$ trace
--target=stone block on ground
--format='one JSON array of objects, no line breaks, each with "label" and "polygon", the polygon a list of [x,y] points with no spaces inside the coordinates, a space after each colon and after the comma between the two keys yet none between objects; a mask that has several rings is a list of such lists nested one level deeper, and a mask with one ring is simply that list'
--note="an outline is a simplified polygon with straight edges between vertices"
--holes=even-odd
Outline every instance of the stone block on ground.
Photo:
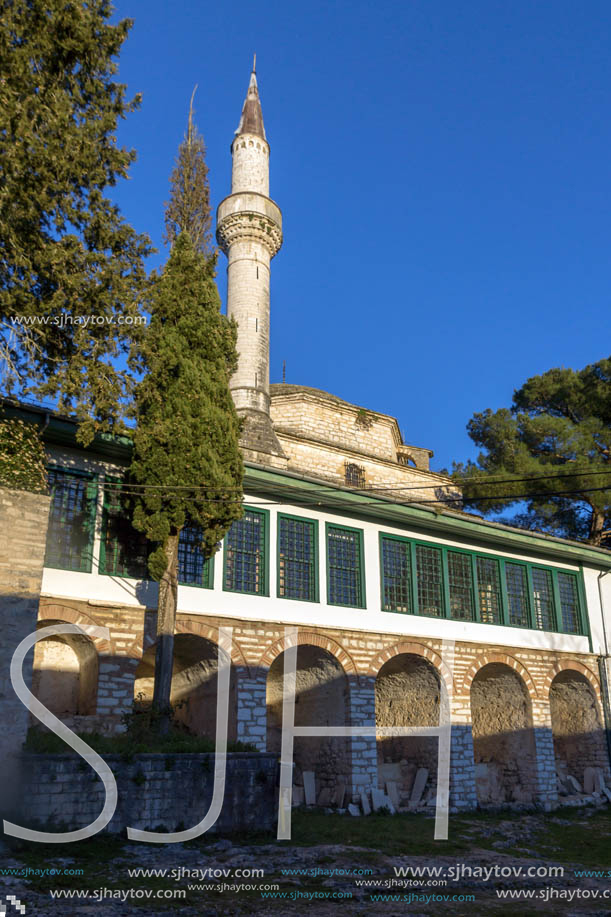
[{"label": "stone block on ground", "polygon": [[372,788],[371,793],[373,810],[375,812],[387,808],[393,815],[395,812],[395,808],[387,795],[379,789]]},{"label": "stone block on ground", "polygon": [[412,807],[417,806],[420,802],[425,789],[429,774],[428,769],[424,768],[419,768],[416,774],[410,797],[410,806]]},{"label": "stone block on ground", "polygon": [[505,793],[501,767],[495,762],[480,762],[475,764],[475,778],[478,801],[482,804],[499,804],[505,802]]},{"label": "stone block on ground", "polygon": [[303,805],[304,801],[304,791],[303,787],[299,786],[293,786],[292,793],[292,805],[294,807]]},{"label": "stone block on ground", "polygon": [[357,805],[350,803],[348,806],[348,811],[350,815],[355,816],[360,816],[360,811]]},{"label": "stone block on ground", "polygon": [[584,792],[588,794],[595,793],[601,793],[604,785],[604,778],[602,769],[598,767],[587,767],[584,771]]},{"label": "stone block on ground", "polygon": [[345,797],[346,791],[346,784],[342,781],[338,781],[334,792],[333,799],[333,804],[339,808],[343,808],[344,804]]},{"label": "stone block on ground", "polygon": [[398,785],[394,780],[386,780],[386,792],[394,807],[398,808],[400,804]]},{"label": "stone block on ground", "polygon": [[369,802],[367,791],[363,788],[360,792],[360,797],[362,810],[364,815],[371,815],[371,806]]},{"label": "stone block on ground", "polygon": [[571,775],[567,775],[566,781],[571,789],[576,793],[583,793],[581,785],[578,780]]},{"label": "stone block on ground", "polygon": [[305,799],[306,805],[316,805],[315,774],[313,771],[304,771],[303,776]]}]

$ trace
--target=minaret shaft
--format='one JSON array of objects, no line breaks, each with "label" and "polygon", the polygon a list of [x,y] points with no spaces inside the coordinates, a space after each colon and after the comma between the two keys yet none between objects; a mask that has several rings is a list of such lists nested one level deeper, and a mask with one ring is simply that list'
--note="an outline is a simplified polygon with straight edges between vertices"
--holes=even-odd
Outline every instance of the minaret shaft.
[{"label": "minaret shaft", "polygon": [[230,386],[236,409],[245,419],[242,445],[252,453],[261,453],[275,465],[287,462],[271,425],[269,389],[270,301],[270,261],[282,245],[282,216],[279,208],[269,197],[269,147],[265,135],[256,79],[253,71],[238,130],[232,144],[232,194],[222,201],[217,210],[217,240],[228,259],[227,314],[236,320],[238,327],[238,367],[231,379]]}]

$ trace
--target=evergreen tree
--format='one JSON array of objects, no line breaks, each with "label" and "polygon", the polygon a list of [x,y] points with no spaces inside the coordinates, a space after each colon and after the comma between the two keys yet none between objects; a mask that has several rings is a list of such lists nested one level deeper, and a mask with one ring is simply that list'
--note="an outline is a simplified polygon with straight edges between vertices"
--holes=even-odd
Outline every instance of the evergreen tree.
[{"label": "evergreen tree", "polygon": [[126,176],[136,154],[116,144],[117,121],[139,105],[139,96],[128,102],[123,85],[113,81],[117,68],[115,60],[132,24],[129,19],[110,26],[111,5],[107,0],[2,0],[0,23],[0,353],[4,390],[60,399],[60,406],[76,408],[79,419],[89,418],[80,431],[85,442],[99,429],[118,425],[128,392],[129,379],[124,360],[133,337],[143,330],[139,305],[145,283],[143,260],[150,250],[149,240],[132,229],[103,192]]},{"label": "evergreen tree", "polygon": [[214,257],[215,251],[212,242],[210,200],[208,177],[208,169],[205,158],[206,152],[204,141],[194,122],[193,100],[197,86],[191,96],[187,131],[179,147],[173,171],[170,178],[171,192],[170,201],[165,204],[165,241],[173,245],[182,232],[188,232],[195,248],[209,260]]},{"label": "evergreen tree", "polygon": [[237,364],[236,326],[220,313],[220,301],[213,277],[213,266],[196,250],[185,232],[177,240],[162,274],[155,281],[152,293],[152,315],[143,350],[147,371],[136,390],[137,423],[130,477],[135,504],[132,523],[156,546],[149,559],[150,574],[159,582],[154,707],[163,714],[162,727],[165,732],[169,726],[168,709],[170,696],[177,594],[178,546],[180,533],[187,520],[202,528],[202,549],[209,558],[232,523],[241,516],[243,466],[238,441],[240,426],[227,383]]},{"label": "evergreen tree", "polygon": [[511,408],[474,414],[467,427],[471,439],[484,450],[475,462],[454,465],[453,474],[463,485],[466,504],[486,513],[499,512],[525,499],[527,509],[512,518],[514,524],[596,544],[611,544],[611,361],[609,357],[578,371],[558,367],[531,378],[514,394]]}]

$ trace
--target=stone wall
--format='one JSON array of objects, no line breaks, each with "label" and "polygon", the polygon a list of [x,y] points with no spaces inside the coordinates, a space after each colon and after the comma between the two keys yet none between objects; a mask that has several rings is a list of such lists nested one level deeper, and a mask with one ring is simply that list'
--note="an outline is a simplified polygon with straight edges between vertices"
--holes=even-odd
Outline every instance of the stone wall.
[{"label": "stone wall", "polygon": [[[376,677],[376,725],[383,727],[403,727],[438,726],[440,714],[440,689],[439,678],[433,666],[420,656],[401,654],[386,662]],[[437,738],[396,736],[378,739],[378,767],[379,781],[383,788],[382,769],[381,765],[392,764],[400,766],[399,793],[407,802],[418,768],[427,768],[432,783],[436,783],[438,751]]]},{"label": "stone wall", "polygon": [[[129,761],[114,755],[103,756],[115,775],[118,789],[118,803],[114,816],[104,831],[118,833],[128,826],[136,829],[174,831],[192,827],[202,820],[210,807],[214,780],[214,754],[139,754]],[[21,819],[29,826],[37,824],[48,830],[57,831],[81,828],[92,822],[101,812],[104,801],[103,785],[95,772],[77,755],[23,755],[24,773],[22,797],[24,801]],[[228,753],[224,801],[219,819],[211,831],[227,833],[240,830],[270,830],[275,827],[277,815],[277,762],[274,754]]]},{"label": "stone wall", "polygon": [[[25,738],[28,724],[28,712],[14,693],[10,680],[10,663],[14,652],[19,643],[35,630],[42,577],[50,497],[42,495],[0,488],[0,739],[0,814],[9,814],[14,799],[19,797],[17,755]],[[32,653],[24,664],[24,679],[27,685],[31,684]]]},{"label": "stone wall", "polygon": [[[455,642],[452,710],[451,803],[454,809],[474,808],[477,783],[489,779],[488,767],[501,750],[514,760],[524,756],[523,741],[509,738],[513,731],[526,741],[530,775],[502,776],[511,786],[504,799],[520,805],[529,800],[548,807],[557,803],[554,745],[553,738],[561,738],[563,716],[553,725],[549,691],[560,673],[576,673],[579,683],[587,682],[589,694],[579,689],[579,696],[587,701],[580,720],[585,730],[602,721],[597,661],[593,655]],[[413,657],[439,676],[442,671],[440,640],[429,638],[405,638],[398,635],[305,626],[298,628],[297,643],[311,649],[301,653],[303,710],[310,704],[309,717],[319,724],[337,707],[313,704],[318,695],[341,685],[344,721],[353,726],[372,726],[375,722],[376,681],[389,662],[401,656]],[[253,743],[262,751],[271,750],[269,728],[276,731],[273,751],[277,749],[279,695],[277,674],[281,671],[284,631],[282,623],[250,621],[226,616],[178,613],[177,633],[196,635],[216,646],[220,626],[233,627],[232,665],[235,678],[236,738]],[[100,676],[96,723],[102,715],[118,724],[120,711],[130,707],[136,688],[136,669],[152,643],[149,612],[143,609],[107,607],[93,602],[42,600],[40,618],[107,625],[111,631],[110,642],[97,641]],[[348,784],[355,799],[361,786],[378,786],[378,760],[375,737],[355,737],[346,741],[348,761],[340,767],[335,757],[315,765],[326,771],[348,771]],[[473,682],[487,666],[499,667],[512,678],[507,694],[493,690],[472,693]],[[417,725],[405,704],[405,685],[400,683],[385,701],[397,725]],[[597,755],[587,754],[588,765],[602,766],[609,786],[611,782],[601,727],[599,736],[593,736]],[[474,753],[471,728],[475,716],[477,742],[483,737],[490,751]],[[434,740],[408,740],[413,746],[431,744],[427,762],[434,771]],[[575,775],[581,782],[586,757],[580,756]],[[87,730],[87,717],[79,717],[81,728]],[[297,723],[306,724],[299,711],[296,705]],[[388,696],[389,681],[381,693]],[[328,660],[322,668],[315,660]],[[432,706],[425,718],[433,718]]]},{"label": "stone wall", "polygon": [[[319,390],[287,384],[271,385],[271,416],[276,434],[289,463],[289,470],[305,473],[342,485],[351,483],[346,477],[346,466],[355,464],[366,487],[384,486],[384,495],[405,497],[404,487],[410,486],[410,496],[416,499],[439,500],[451,495],[458,500],[461,491],[444,476],[429,470],[430,450],[405,445],[395,418],[360,408]],[[391,484],[397,484],[397,493],[392,490]]]}]

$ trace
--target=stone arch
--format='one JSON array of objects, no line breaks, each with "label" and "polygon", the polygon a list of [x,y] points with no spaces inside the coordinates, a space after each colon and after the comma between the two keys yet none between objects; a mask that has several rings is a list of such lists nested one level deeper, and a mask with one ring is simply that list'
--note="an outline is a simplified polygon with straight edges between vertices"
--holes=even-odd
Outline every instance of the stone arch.
[{"label": "stone arch", "polygon": [[[47,626],[51,623],[72,623],[84,628],[84,629],[103,626],[93,618],[84,612],[65,605],[58,604],[40,605],[38,619],[39,626]],[[89,639],[93,642],[99,654],[108,655],[113,655],[111,642],[104,638],[91,636]]]},{"label": "stone arch", "polygon": [[[62,719],[78,716],[93,716],[96,711],[99,667],[98,662],[98,654],[92,638],[83,634],[58,634],[47,637],[35,644],[32,677],[32,694],[53,713]],[[47,617],[37,623],[39,630],[51,624],[61,624],[65,621]]]},{"label": "stone arch", "polygon": [[373,659],[370,669],[372,674],[377,675],[382,667],[394,657],[401,655],[412,655],[419,656],[427,660],[436,669],[438,676],[442,678],[448,688],[452,688],[452,674],[439,653],[424,644],[412,641],[408,642],[403,641],[395,644],[383,650]]},{"label": "stone arch", "polygon": [[537,700],[538,694],[533,678],[523,664],[513,657],[507,654],[501,653],[485,653],[474,662],[466,673],[463,680],[463,693],[468,694],[474,680],[480,670],[487,665],[494,663],[506,665],[514,670],[520,677],[526,686],[530,696],[531,701]]},{"label": "stone arch", "polygon": [[[342,726],[350,723],[350,690],[348,676],[335,654],[318,644],[300,641],[297,647],[297,659],[295,697],[295,726]],[[313,771],[315,775],[317,796],[324,790],[324,804],[331,804],[341,784],[349,785],[351,769],[351,743],[348,737],[297,737],[294,742],[294,782],[299,786],[304,784],[304,771]],[[282,651],[274,659],[269,667],[266,683],[267,729],[267,750],[280,753],[283,708],[284,656]]]},{"label": "stone arch", "polygon": [[339,643],[328,637],[315,631],[304,631],[298,630],[296,641],[292,642],[290,637],[286,642],[283,636],[271,644],[259,660],[258,667],[270,668],[275,660],[287,647],[295,642],[298,646],[306,644],[316,646],[324,650],[336,658],[346,675],[358,678],[356,666],[351,656]]},{"label": "stone arch", "polygon": [[[184,628],[182,632],[174,634],[174,660],[170,701],[175,710],[175,719],[188,733],[215,739],[216,728],[218,675],[218,644],[201,635]],[[152,643],[145,651],[135,672],[134,683],[134,699],[139,706],[148,706],[152,700],[154,681],[156,644]],[[230,682],[228,737],[230,741],[235,741],[237,728],[236,703],[236,670],[232,663]]]},{"label": "stone arch", "polygon": [[[176,623],[176,634],[192,634],[201,637],[218,646],[219,642],[219,628],[202,621],[178,617]],[[234,665],[244,667],[248,673],[249,668],[241,648],[236,642],[234,633],[232,638],[231,655],[231,660]]]},{"label": "stone arch", "polygon": [[[376,727],[426,727],[439,725],[441,694],[441,680],[439,670],[424,653],[403,652],[392,656],[380,668],[376,676],[375,689]],[[405,805],[409,802],[416,775],[419,769],[424,768],[428,771],[429,789],[436,784],[438,751],[438,737],[414,736],[377,736],[378,782],[383,790],[387,782],[395,782],[401,803]]]},{"label": "stone arch", "polygon": [[525,680],[514,667],[500,661],[491,661],[479,667],[470,685],[470,694],[476,788],[478,800],[481,806],[502,805],[509,802],[528,803],[533,802],[537,789],[536,777],[537,771],[536,751],[532,715],[532,698]]},{"label": "stone arch", "polygon": [[561,672],[570,670],[580,673],[589,683],[599,703],[602,705],[602,700],[599,681],[592,671],[582,663],[576,660],[559,660],[550,668],[545,677],[543,683],[543,690],[544,696],[548,697],[552,684],[555,679]]},{"label": "stone arch", "polygon": [[[579,789],[592,793],[591,775],[586,772],[593,768],[600,769],[604,776],[608,776],[608,759],[600,709],[593,679],[587,677],[584,666],[575,664],[561,666],[552,681],[549,690],[551,724],[559,792],[563,795],[573,795],[578,789],[574,782],[579,782]],[[574,780],[567,780],[569,776]]]}]

